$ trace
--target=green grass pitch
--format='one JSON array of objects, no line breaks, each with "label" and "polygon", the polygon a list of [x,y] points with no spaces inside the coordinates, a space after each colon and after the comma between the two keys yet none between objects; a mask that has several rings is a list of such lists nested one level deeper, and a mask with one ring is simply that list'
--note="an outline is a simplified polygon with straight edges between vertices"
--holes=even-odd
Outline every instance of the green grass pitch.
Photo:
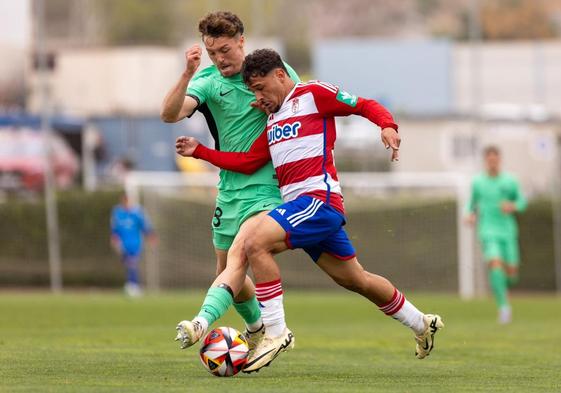
[{"label": "green grass pitch", "polygon": [[[447,327],[437,336],[435,349],[429,358],[419,361],[413,356],[414,342],[410,331],[382,314],[360,297],[342,290],[327,292],[300,292],[289,289],[285,294],[287,320],[296,337],[296,349],[282,355],[269,367],[258,373],[227,378],[213,377],[204,370],[198,358],[198,347],[180,351],[173,339],[177,321],[193,315],[202,299],[203,292],[173,293],[130,300],[116,293],[68,293],[58,296],[41,293],[0,292],[0,392],[349,392],[561,392],[561,298],[542,296],[515,297],[513,301],[515,321],[509,326],[496,325],[494,304],[489,300],[463,302],[453,295],[425,295],[409,293],[409,298],[423,310],[440,313]],[[219,324],[243,328],[240,319],[231,311]]]}]

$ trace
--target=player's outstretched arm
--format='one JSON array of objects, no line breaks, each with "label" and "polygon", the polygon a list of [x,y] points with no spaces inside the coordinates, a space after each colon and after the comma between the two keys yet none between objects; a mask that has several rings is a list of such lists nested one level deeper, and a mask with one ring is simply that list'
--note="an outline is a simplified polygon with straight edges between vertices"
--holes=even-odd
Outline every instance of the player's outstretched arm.
[{"label": "player's outstretched arm", "polygon": [[466,224],[473,225],[477,222],[478,199],[477,184],[476,180],[473,180],[471,185],[470,196],[465,207],[466,214],[464,219]]},{"label": "player's outstretched arm", "polygon": [[336,86],[323,82],[317,81],[313,83],[312,92],[317,99],[316,104],[320,112],[325,115],[332,116],[339,116],[358,115],[366,118],[378,126],[382,129],[381,137],[382,142],[387,149],[392,148],[392,153],[391,160],[396,162],[399,158],[399,147],[401,142],[401,138],[397,131],[398,127],[389,111],[383,106],[375,100],[355,96],[341,90]]},{"label": "player's outstretched arm", "polygon": [[401,137],[397,131],[398,127],[389,111],[381,104],[374,100],[361,97],[357,97],[356,102],[357,100],[356,106],[352,112],[365,118],[382,128],[381,133],[381,140],[385,148],[392,150],[391,161],[399,161],[399,149],[401,142]]},{"label": "player's outstretched arm", "polygon": [[186,68],[177,82],[169,91],[163,101],[160,114],[162,121],[169,123],[174,123],[179,121],[192,114],[198,106],[198,102],[192,97],[185,95],[186,90],[189,83],[200,65],[202,51],[199,45],[194,45],[185,52],[186,64]]},{"label": "player's outstretched arm", "polygon": [[204,160],[220,168],[245,174],[252,174],[271,160],[265,131],[254,143],[248,152],[224,152],[210,149],[199,143],[196,139],[189,137],[179,137],[176,141],[176,152],[183,156],[192,157]]}]

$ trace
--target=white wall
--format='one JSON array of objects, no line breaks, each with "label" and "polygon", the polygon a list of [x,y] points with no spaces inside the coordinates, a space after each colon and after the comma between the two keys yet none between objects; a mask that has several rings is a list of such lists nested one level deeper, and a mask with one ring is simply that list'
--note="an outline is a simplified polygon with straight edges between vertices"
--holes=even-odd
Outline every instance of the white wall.
[{"label": "white wall", "polygon": [[456,110],[463,113],[469,112],[473,107],[484,110],[491,105],[498,104],[510,104],[523,110],[526,106],[536,104],[545,107],[550,114],[558,117],[561,116],[561,41],[544,41],[542,42],[485,43],[473,47],[468,44],[455,44],[452,57],[454,102]]},{"label": "white wall", "polygon": [[[423,171],[431,172],[448,171],[459,171],[470,175],[481,170],[483,163],[481,153],[482,149],[491,144],[496,145],[501,149],[503,158],[503,169],[513,173],[519,178],[527,193],[532,194],[549,193],[552,185],[552,180],[561,175],[556,171],[557,148],[556,143],[556,126],[551,124],[514,123],[510,122],[493,122],[477,125],[468,121],[409,121],[400,121],[400,131],[403,141],[400,151],[400,161],[391,167],[396,171],[408,172]],[[470,139],[474,141],[472,150],[469,143]],[[458,150],[458,145],[464,146],[464,150]],[[457,144],[455,150],[453,144]]]},{"label": "white wall", "polygon": [[[56,67],[50,80],[53,105],[56,111],[69,114],[85,116],[100,116],[124,113],[135,115],[151,115],[159,113],[160,104],[167,91],[181,73],[179,54],[175,49],[152,47],[101,49],[91,50],[67,50],[59,54],[56,59]],[[32,87],[29,105],[31,112],[38,112],[39,102],[37,92],[37,75],[32,72],[30,80]]]},{"label": "white wall", "polygon": [[[117,114],[138,115],[158,115],[162,101],[166,93],[178,79],[185,66],[184,50],[195,43],[202,44],[198,38],[185,43],[184,48],[152,47],[127,47],[88,49],[66,49],[57,53],[56,66],[49,79],[54,112],[82,116],[108,116]],[[29,108],[31,112],[38,113],[40,102],[37,73],[30,69],[28,81],[30,87]],[[268,47],[278,49],[282,55],[282,46],[280,41],[272,39],[258,40],[247,39],[245,48],[248,53],[255,48]],[[203,53],[201,68],[211,64],[206,53]]]}]

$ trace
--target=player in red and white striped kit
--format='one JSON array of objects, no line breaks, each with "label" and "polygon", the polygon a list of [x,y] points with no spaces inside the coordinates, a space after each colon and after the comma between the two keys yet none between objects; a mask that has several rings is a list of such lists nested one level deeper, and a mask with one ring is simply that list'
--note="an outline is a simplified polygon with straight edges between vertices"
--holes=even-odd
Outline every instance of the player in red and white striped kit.
[{"label": "player in red and white striped kit", "polygon": [[[333,151],[336,139],[335,116],[359,115],[365,117],[382,128],[382,142],[392,149],[392,160],[397,160],[400,140],[395,123],[390,113],[376,101],[353,96],[328,83],[316,81],[296,84],[290,79],[279,55],[271,50],[258,50],[246,57],[243,70],[244,81],[254,93],[258,101],[271,112],[266,129],[247,152],[219,152],[205,147],[192,138],[179,137],[176,146],[178,154],[204,159],[224,169],[251,174],[271,160],[276,171],[284,203],[262,218],[252,230],[254,234],[246,237],[245,250],[255,276],[257,297],[263,305],[262,313],[277,316],[278,324],[266,327],[265,337],[250,356],[245,372],[256,371],[267,365],[282,351],[293,344],[293,336],[284,323],[280,272],[271,255],[290,249],[303,248],[317,264],[340,285],[362,295],[377,305],[385,313],[409,327],[415,332],[417,358],[424,358],[432,351],[434,334],[444,325],[439,315],[423,314],[414,306],[385,278],[365,271],[358,262],[354,249],[343,227],[345,223],[343,198],[333,158]],[[182,321],[195,343],[209,325],[224,313],[230,303],[229,299],[240,290],[247,268],[246,260],[233,261],[213,283],[229,295],[207,297],[199,315],[192,321]]]}]

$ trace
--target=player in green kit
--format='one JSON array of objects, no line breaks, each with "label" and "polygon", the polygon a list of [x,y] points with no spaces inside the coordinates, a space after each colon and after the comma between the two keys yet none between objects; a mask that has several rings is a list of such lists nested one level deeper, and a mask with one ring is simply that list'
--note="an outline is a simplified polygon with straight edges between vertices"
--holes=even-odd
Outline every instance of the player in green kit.
[{"label": "player in green kit", "polygon": [[473,178],[470,202],[467,207],[468,213],[467,221],[471,224],[478,223],[478,232],[485,260],[488,266],[488,272],[489,282],[499,309],[498,321],[503,324],[510,323],[512,316],[512,312],[508,297],[508,288],[517,282],[518,278],[519,253],[518,238],[518,228],[515,213],[524,211],[527,204],[526,200],[522,194],[517,180],[511,175],[500,171],[500,153],[497,147],[491,146],[484,150],[484,155],[486,171]]},{"label": "player in green kit", "polygon": [[[177,122],[192,115],[197,109],[204,115],[215,142],[215,148],[224,151],[247,151],[264,128],[267,120],[267,108],[259,107],[252,92],[248,90],[243,81],[240,72],[245,57],[244,48],[243,24],[237,16],[229,12],[216,12],[207,15],[198,23],[205,49],[214,64],[197,72],[200,63],[202,51],[199,45],[192,46],[186,53],[186,68],[179,80],[167,94],[162,105],[161,118],[166,122]],[[225,269],[229,254],[242,255],[245,236],[260,217],[282,202],[273,165],[270,163],[252,175],[245,175],[221,169],[215,210],[212,224],[213,240],[217,261],[216,275]],[[284,313],[282,319],[269,317],[265,310],[261,311],[255,296],[255,286],[247,275],[243,288],[235,299],[235,308],[246,323],[246,333],[251,351],[262,338],[266,329],[278,329],[278,325],[285,329]],[[184,328],[180,322],[177,328],[178,334],[177,339],[183,342]],[[299,81],[298,76],[290,66],[286,65],[292,79]],[[212,296],[216,288],[211,288],[208,294]]]}]

